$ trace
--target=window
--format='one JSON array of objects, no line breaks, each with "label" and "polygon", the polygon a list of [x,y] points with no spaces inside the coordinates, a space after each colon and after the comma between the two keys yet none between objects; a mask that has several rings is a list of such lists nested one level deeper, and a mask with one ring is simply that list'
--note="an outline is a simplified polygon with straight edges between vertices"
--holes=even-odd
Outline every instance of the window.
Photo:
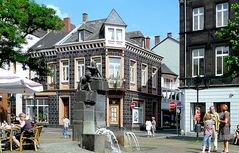
[{"label": "window", "polygon": [[85,64],[84,59],[78,59],[77,62],[77,81],[79,82],[82,76],[83,77],[85,74]]},{"label": "window", "polygon": [[141,77],[142,81],[141,79],[141,84],[142,86],[146,86],[147,80],[147,65],[143,64],[142,63],[141,70]]},{"label": "window", "polygon": [[168,78],[164,78],[164,87],[170,89],[174,89],[174,85],[175,83],[173,79]]},{"label": "window", "polygon": [[49,76],[48,83],[51,84],[55,84],[56,82],[56,65],[54,64],[48,64],[49,72]]},{"label": "window", "polygon": [[143,102],[139,101],[135,100],[137,101],[132,101],[135,103],[135,107],[136,108],[132,109],[132,122],[135,123],[143,123]]},{"label": "window", "polygon": [[101,57],[94,57],[90,60],[94,60],[96,63],[96,65],[101,75],[102,75],[102,62]]},{"label": "window", "polygon": [[120,78],[120,58],[110,58],[109,61],[109,74],[110,72],[109,78],[112,80],[119,80]]},{"label": "window", "polygon": [[69,68],[68,61],[62,61],[62,81],[64,82],[68,82],[69,80]]},{"label": "window", "polygon": [[130,60],[130,83],[136,83],[136,62],[132,60]]},{"label": "window", "polygon": [[116,40],[118,41],[122,41],[122,29],[116,29]]},{"label": "window", "polygon": [[79,42],[84,41],[84,31],[79,31],[79,37],[78,35],[79,39]]},{"label": "window", "polygon": [[152,88],[156,88],[157,86],[157,68],[153,68],[152,73]]},{"label": "window", "polygon": [[47,99],[36,99],[34,102],[34,99],[25,99],[26,105],[26,115],[30,117],[29,118],[33,120],[36,119],[37,122],[41,122],[42,124],[42,122],[46,123],[48,122],[49,114],[49,108]]},{"label": "window", "polygon": [[108,28],[109,39],[113,41],[114,41],[114,36],[115,38],[114,33],[114,29],[112,28]]},{"label": "window", "polygon": [[229,47],[217,47],[216,50],[216,65],[215,63],[216,67],[216,75],[223,75],[226,69],[225,62],[224,64],[225,58],[225,57],[229,55]]},{"label": "window", "polygon": [[204,49],[194,49],[192,52],[192,60],[193,64],[192,62],[193,67],[192,68],[192,72],[193,76],[198,76],[198,75],[202,76],[204,73]]},{"label": "window", "polygon": [[202,7],[198,8],[193,9],[193,31],[202,30],[204,27],[204,8]]},{"label": "window", "polygon": [[228,10],[228,3],[223,3],[221,4],[217,4],[216,7],[216,27],[220,27],[227,26],[228,22],[228,13],[229,15]]}]

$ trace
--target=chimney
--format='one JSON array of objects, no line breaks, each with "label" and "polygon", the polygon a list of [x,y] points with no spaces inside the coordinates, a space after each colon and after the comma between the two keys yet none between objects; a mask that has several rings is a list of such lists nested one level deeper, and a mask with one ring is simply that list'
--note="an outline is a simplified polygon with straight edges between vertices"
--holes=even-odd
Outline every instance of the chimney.
[{"label": "chimney", "polygon": [[146,39],[146,49],[150,49],[150,37],[148,36],[144,39]]},{"label": "chimney", "polygon": [[87,13],[83,13],[82,16],[82,18],[83,22],[87,22],[88,20],[88,14]]},{"label": "chimney", "polygon": [[66,31],[69,32],[71,31],[71,22],[69,17],[65,18],[64,19],[64,23]]},{"label": "chimney", "polygon": [[168,32],[167,35],[167,37],[172,37],[172,32]]},{"label": "chimney", "polygon": [[155,36],[155,46],[159,44],[160,42],[160,36]]}]

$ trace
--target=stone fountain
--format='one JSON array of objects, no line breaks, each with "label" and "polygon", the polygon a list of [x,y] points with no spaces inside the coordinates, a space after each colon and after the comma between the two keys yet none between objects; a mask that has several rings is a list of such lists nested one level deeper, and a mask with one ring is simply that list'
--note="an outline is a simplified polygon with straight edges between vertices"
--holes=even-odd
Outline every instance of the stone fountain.
[{"label": "stone fountain", "polygon": [[73,138],[72,136],[73,141],[79,141],[82,148],[92,151],[98,152],[102,152],[104,151],[102,146],[105,146],[105,136],[101,135],[95,134],[96,130],[96,127],[106,127],[105,118],[105,102],[106,100],[105,93],[108,89],[108,85],[106,80],[102,76],[96,66],[95,61],[92,61],[90,66],[87,66],[86,69],[85,76],[81,78],[77,91],[76,96],[76,101],[73,105]]},{"label": "stone fountain", "polygon": [[132,152],[134,149],[139,150],[139,144],[137,138],[133,132],[120,131],[116,132],[116,136],[111,130],[104,128],[106,127],[105,118],[105,111],[106,107],[105,106],[106,98],[105,94],[108,89],[108,84],[106,80],[102,76],[96,66],[95,61],[92,61],[90,66],[87,66],[86,69],[85,76],[81,78],[77,91],[76,96],[76,101],[73,105],[73,133],[72,137],[73,141],[79,141],[82,148],[92,151],[100,153],[110,152],[113,153],[121,153],[120,145],[121,146],[128,149],[125,150]]}]

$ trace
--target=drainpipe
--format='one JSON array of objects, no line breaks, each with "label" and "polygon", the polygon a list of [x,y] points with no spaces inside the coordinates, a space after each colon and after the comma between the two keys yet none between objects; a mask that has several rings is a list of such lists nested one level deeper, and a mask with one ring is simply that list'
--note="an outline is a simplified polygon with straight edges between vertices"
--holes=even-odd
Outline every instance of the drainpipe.
[{"label": "drainpipe", "polygon": [[[186,9],[186,1],[188,0],[184,0],[184,23],[185,23],[184,27],[185,25],[184,30],[184,39],[185,37],[184,46],[184,53],[185,55],[184,56],[185,60],[184,58],[185,66],[185,70],[184,68],[185,72],[185,77],[186,78],[186,65],[187,65],[186,62],[186,51],[187,49],[186,44],[187,46],[186,40],[187,36],[186,31],[187,30],[186,25],[187,27],[186,22],[187,22],[186,17],[187,16]],[[186,88],[186,80],[187,79],[185,79],[184,85]]]}]

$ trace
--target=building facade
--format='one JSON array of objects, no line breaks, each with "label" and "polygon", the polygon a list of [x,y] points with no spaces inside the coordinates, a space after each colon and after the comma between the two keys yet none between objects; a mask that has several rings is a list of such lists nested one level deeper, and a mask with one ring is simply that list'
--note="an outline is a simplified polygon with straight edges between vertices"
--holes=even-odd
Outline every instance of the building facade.
[{"label": "building facade", "polygon": [[155,53],[159,55],[163,56],[163,59],[161,67],[161,89],[162,93],[161,106],[161,128],[175,128],[181,124],[179,124],[180,118],[180,109],[179,107],[177,112],[176,114],[176,109],[170,109],[170,102],[175,102],[176,105],[181,103],[181,93],[179,89],[179,41],[173,38],[171,32],[169,32],[168,34],[167,32],[167,37],[161,41],[159,36],[155,36],[155,45],[151,50]]},{"label": "building facade", "polygon": [[[108,127],[140,128],[144,123],[146,119],[151,119],[152,116],[156,116],[157,122],[160,118],[160,100],[161,96],[160,77],[161,77],[160,70],[162,57],[151,52],[149,48],[145,48],[147,41],[141,32],[137,31],[133,32],[126,32],[126,25],[116,11],[112,10],[108,17],[104,19],[93,20],[89,21],[86,13],[83,14],[83,23],[78,27],[73,30],[67,35],[56,43],[51,50],[43,49],[37,49],[37,46],[45,44],[49,40],[43,39],[35,45],[33,56],[37,57],[43,55],[45,56],[51,72],[46,78],[45,91],[36,95],[36,99],[43,100],[43,104],[47,102],[48,116],[48,125],[61,125],[63,116],[68,116],[72,121],[72,104],[77,101],[75,95],[81,77],[84,75],[86,67],[92,60],[96,61],[97,66],[103,77],[107,79],[109,86],[109,90],[106,94],[106,123]],[[136,103],[133,109],[130,107],[132,103]],[[25,108],[27,108],[28,104],[26,99]]]},{"label": "building facade", "polygon": [[186,132],[194,131],[194,127],[195,123],[194,118],[196,107],[200,107],[201,115],[200,123],[202,123],[202,119],[204,115],[209,109],[210,106],[215,105],[216,111],[220,112],[220,105],[225,103],[228,105],[231,116],[231,131],[235,130],[236,126],[239,122],[239,114],[238,110],[239,106],[239,80],[238,79],[231,80],[223,75],[228,71],[224,60],[226,56],[230,55],[230,48],[226,45],[226,41],[216,38],[215,33],[222,28],[227,26],[228,22],[228,19],[232,18],[233,14],[231,10],[231,4],[239,2],[238,0],[214,0],[210,1],[204,0],[182,0],[180,3],[180,80],[181,78],[180,87],[183,93],[183,100],[184,106],[182,110],[182,120],[181,127]]}]

